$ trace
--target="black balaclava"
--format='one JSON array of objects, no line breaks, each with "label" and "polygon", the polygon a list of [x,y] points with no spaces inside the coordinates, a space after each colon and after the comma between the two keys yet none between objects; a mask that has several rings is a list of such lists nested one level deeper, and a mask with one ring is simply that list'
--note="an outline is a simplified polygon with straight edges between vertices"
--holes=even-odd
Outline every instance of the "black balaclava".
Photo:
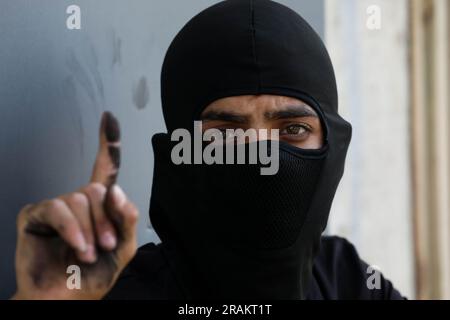
[{"label": "black balaclava", "polygon": [[[266,0],[228,0],[217,4],[203,11],[186,24],[173,41],[165,57],[161,79],[163,111],[169,134],[156,134],[153,139],[155,164],[150,211],[151,222],[163,243],[163,251],[175,276],[183,295],[187,298],[217,298],[298,299],[304,298],[311,280],[313,260],[319,250],[321,233],[325,230],[332,201],[343,172],[345,158],[351,135],[351,126],[337,114],[337,90],[333,68],[325,47],[317,34],[297,13],[278,3]],[[193,123],[210,103],[218,99],[231,96],[260,94],[282,95],[297,98],[309,104],[320,115],[326,136],[323,149],[317,150],[303,150],[283,143],[279,144],[279,172],[272,176],[260,175],[260,165],[174,165],[171,160],[171,148],[170,133],[177,128],[185,128],[192,131]]]}]

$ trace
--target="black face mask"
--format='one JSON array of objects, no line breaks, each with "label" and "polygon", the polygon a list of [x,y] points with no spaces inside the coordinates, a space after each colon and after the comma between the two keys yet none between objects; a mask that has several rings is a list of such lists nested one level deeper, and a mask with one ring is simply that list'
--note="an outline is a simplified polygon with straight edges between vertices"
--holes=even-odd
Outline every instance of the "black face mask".
[{"label": "black face mask", "polygon": [[[262,164],[173,165],[170,156],[173,145],[166,134],[153,137],[155,164],[153,198],[150,211],[154,227],[161,235],[171,235],[163,240],[169,253],[179,259],[176,267],[183,271],[180,282],[186,296],[200,298],[301,298],[302,287],[301,278],[302,263],[307,239],[299,238],[320,176],[327,147],[320,150],[302,150],[281,142],[279,149],[279,167],[276,175],[261,175]],[[249,151],[253,146],[245,145],[246,159],[249,159]]]},{"label": "black face mask", "polygon": [[153,139],[155,165],[150,214],[153,226],[163,242],[163,248],[179,284],[187,298],[229,298],[300,299],[304,297],[311,277],[313,260],[319,248],[321,234],[325,228],[332,201],[343,171],[345,156],[351,134],[351,126],[337,114],[337,96],[334,74],[329,57],[320,39],[304,20],[290,9],[271,1],[263,0],[228,0],[211,7],[193,18],[176,37],[166,55],[162,73],[162,97],[164,114],[169,133],[178,128],[186,128],[192,131],[192,125],[209,103],[226,96],[268,94],[288,96],[300,99],[315,109],[321,118],[326,138],[321,150],[302,150],[283,143],[279,144],[279,172],[272,176],[260,175],[260,165],[173,165],[170,156],[173,144],[167,134],[156,135]]}]

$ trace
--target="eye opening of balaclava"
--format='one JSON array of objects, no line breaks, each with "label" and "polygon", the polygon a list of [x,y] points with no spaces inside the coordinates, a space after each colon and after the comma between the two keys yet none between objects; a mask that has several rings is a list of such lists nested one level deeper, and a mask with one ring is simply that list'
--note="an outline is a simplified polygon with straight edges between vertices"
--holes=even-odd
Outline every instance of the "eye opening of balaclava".
[{"label": "eye opening of balaclava", "polygon": [[[320,122],[323,135],[323,139],[321,148],[316,149],[304,149],[315,153],[321,153],[328,148],[328,131],[329,131],[327,122],[323,112],[317,100],[316,100],[309,95],[304,93],[298,92],[294,93],[290,92],[285,92],[283,95],[287,97],[298,99],[303,102],[314,110],[317,114]],[[225,97],[215,97],[212,101],[208,102],[205,106],[200,107],[194,114],[192,121],[201,121],[201,115],[204,110],[213,102],[222,98],[227,98]],[[259,93],[264,94],[265,92]],[[312,150],[317,150],[313,152]]]},{"label": "eye opening of balaclava", "polygon": [[[172,270],[183,293],[188,298],[255,298],[296,299],[304,298],[311,278],[313,260],[319,249],[321,234],[325,229],[331,204],[344,168],[345,157],[351,135],[351,126],[338,115],[336,82],[330,58],[320,38],[303,18],[289,8],[270,0],[227,0],[212,6],[191,19],[176,36],[169,48],[164,61],[161,77],[161,88],[163,112],[169,134],[158,134],[153,137],[155,164],[150,211],[151,222],[161,239]],[[324,147],[319,150],[303,150],[280,142],[280,170],[277,175],[265,177],[259,175],[253,166],[207,165],[174,165],[170,159],[170,133],[179,128],[191,129],[193,122],[209,104],[218,99],[231,96],[261,94],[281,95],[300,99],[312,107],[321,119],[324,132]]]}]

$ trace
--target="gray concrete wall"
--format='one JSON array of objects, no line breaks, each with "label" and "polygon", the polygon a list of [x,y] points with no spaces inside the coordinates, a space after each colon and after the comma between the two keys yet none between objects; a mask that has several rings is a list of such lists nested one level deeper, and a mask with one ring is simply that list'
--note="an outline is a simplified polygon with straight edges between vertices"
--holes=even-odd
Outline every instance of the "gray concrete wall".
[{"label": "gray concrete wall", "polygon": [[[169,43],[182,26],[195,14],[217,1],[207,0],[95,0],[59,1],[49,0],[0,0],[0,201],[1,205],[0,224],[0,298],[8,298],[15,289],[14,258],[16,236],[15,227],[16,216],[23,205],[75,190],[88,181],[97,146],[97,132],[102,110],[112,110],[120,119],[123,131],[123,161],[119,182],[141,211],[139,230],[139,243],[159,240],[148,225],[148,206],[152,175],[153,161],[150,139],[153,134],[165,130],[160,106],[159,79],[162,61]],[[301,13],[323,35],[323,1],[285,0],[281,1]],[[73,3],[81,7],[81,30],[67,30],[66,25],[66,8]]]}]

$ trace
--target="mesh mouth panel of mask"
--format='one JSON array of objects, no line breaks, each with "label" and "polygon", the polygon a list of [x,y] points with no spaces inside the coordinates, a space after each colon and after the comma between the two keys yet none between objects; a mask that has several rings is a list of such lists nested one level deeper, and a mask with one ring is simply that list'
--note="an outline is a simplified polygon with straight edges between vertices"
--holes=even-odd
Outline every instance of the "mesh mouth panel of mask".
[{"label": "mesh mouth panel of mask", "polygon": [[[197,197],[201,198],[205,209],[194,214],[197,226],[204,225],[211,232],[210,236],[235,248],[272,249],[288,247],[295,242],[300,232],[309,208],[323,164],[323,157],[303,157],[292,152],[293,146],[288,149],[279,146],[279,171],[274,175],[261,175],[261,164],[203,165],[195,168],[199,171],[196,175]],[[248,150],[252,147],[246,147],[248,160]]]}]

